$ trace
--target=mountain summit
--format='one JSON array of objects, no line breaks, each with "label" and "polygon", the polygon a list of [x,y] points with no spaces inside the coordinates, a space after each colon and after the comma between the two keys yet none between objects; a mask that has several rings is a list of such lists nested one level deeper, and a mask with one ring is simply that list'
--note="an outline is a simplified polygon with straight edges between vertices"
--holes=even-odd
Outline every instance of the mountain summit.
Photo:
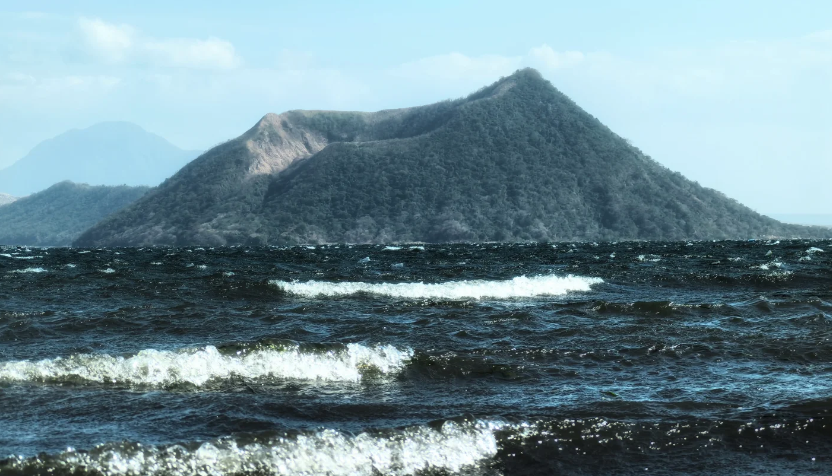
[{"label": "mountain summit", "polygon": [[21,196],[41,191],[54,184],[66,180],[97,185],[124,185],[138,186],[143,185],[156,186],[196,156],[199,152],[181,150],[161,137],[146,131],[137,125],[129,122],[103,122],[84,129],[74,129],[39,144],[25,156],[5,169],[0,170],[0,192]]},{"label": "mountain summit", "polygon": [[374,112],[291,111],[279,115],[268,114],[243,135],[206,152],[145,197],[86,231],[75,243],[81,246],[171,244],[285,244],[338,242],[468,241],[659,240],[815,236],[829,231],[782,224],[754,212],[714,190],[704,188],[659,165],[572,102],[535,71],[526,68],[463,99],[420,107]]}]

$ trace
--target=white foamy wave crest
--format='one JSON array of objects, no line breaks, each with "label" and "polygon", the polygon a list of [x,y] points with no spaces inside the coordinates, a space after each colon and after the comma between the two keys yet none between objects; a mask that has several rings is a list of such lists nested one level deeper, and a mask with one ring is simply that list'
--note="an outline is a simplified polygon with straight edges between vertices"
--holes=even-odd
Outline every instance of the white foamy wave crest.
[{"label": "white foamy wave crest", "polygon": [[25,381],[46,382],[78,380],[89,382],[164,387],[180,384],[204,385],[209,382],[237,377],[248,379],[271,378],[355,382],[361,380],[363,372],[369,371],[391,374],[402,370],[412,356],[412,349],[400,350],[390,345],[369,347],[358,344],[348,344],[341,349],[324,352],[307,352],[295,346],[278,349],[258,349],[251,351],[241,351],[231,355],[223,355],[215,346],[175,351],[144,350],[135,355],[126,357],[103,354],[80,354],[37,361],[13,361],[0,363],[0,381]]},{"label": "white foamy wave crest", "polygon": [[39,267],[29,267],[31,268],[27,268],[20,270],[15,270],[9,272],[11,273],[42,273],[46,272],[46,269]]},{"label": "white foamy wave crest", "polygon": [[783,267],[783,263],[777,260],[775,260],[768,263],[761,264],[756,266],[752,266],[752,268],[760,269],[766,271],[771,269],[772,268],[781,268]]},{"label": "white foamy wave crest", "polygon": [[207,442],[157,447],[128,443],[106,444],[84,452],[70,449],[60,454],[29,459],[13,458],[5,464],[12,469],[27,473],[38,471],[68,473],[76,471],[99,474],[132,476],[147,475],[188,475],[195,474],[215,476],[239,474],[284,475],[408,475],[426,471],[458,472],[473,467],[496,455],[498,447],[494,432],[503,426],[498,422],[481,421],[458,423],[448,421],[438,429],[419,426],[381,433],[351,435],[333,430],[328,430],[250,442],[229,437]]},{"label": "white foamy wave crest", "polygon": [[553,296],[562,295],[572,291],[589,291],[592,285],[604,282],[599,278],[568,275],[563,277],[550,275],[529,277],[522,276],[503,281],[477,280],[457,281],[433,284],[417,283],[377,283],[355,282],[326,282],[313,280],[304,282],[289,282],[274,280],[269,282],[291,294],[308,297],[325,296],[345,296],[363,293],[409,299],[504,299],[540,296]]}]

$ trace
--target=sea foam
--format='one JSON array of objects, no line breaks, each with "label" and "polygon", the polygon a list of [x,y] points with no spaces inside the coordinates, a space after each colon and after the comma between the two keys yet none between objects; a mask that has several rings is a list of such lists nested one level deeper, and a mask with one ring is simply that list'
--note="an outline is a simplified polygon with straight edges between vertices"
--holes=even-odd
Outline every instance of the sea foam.
[{"label": "sea foam", "polygon": [[85,473],[134,476],[143,475],[186,475],[195,474],[215,476],[238,474],[286,475],[410,475],[426,471],[457,472],[474,466],[497,454],[495,431],[502,425],[498,422],[480,421],[458,423],[448,420],[436,429],[420,426],[375,433],[365,432],[353,435],[329,429],[290,436],[251,439],[227,437],[201,443],[192,443],[155,447],[126,442],[100,445],[89,451],[68,450],[60,454],[26,459],[18,457],[11,458],[3,464],[8,468],[26,473],[34,472]]},{"label": "sea foam", "polygon": [[20,270],[14,270],[9,272],[12,273],[24,273],[22,274],[31,273],[43,273],[47,271],[46,269],[39,267],[30,267]]},{"label": "sea foam", "polygon": [[589,291],[594,284],[602,283],[603,279],[592,277],[547,275],[530,277],[522,276],[503,281],[485,280],[469,280],[430,284],[421,282],[399,283],[335,282],[316,281],[294,282],[271,280],[270,283],[291,294],[308,297],[324,296],[329,297],[346,296],[364,293],[408,299],[506,299],[539,296],[558,296],[573,291]]},{"label": "sea foam", "polygon": [[237,377],[248,379],[270,378],[352,382],[358,382],[367,371],[384,374],[392,374],[402,370],[413,354],[410,349],[400,350],[390,345],[370,347],[358,344],[348,344],[342,348],[324,352],[306,351],[295,345],[278,348],[260,348],[250,351],[239,351],[230,355],[223,354],[214,346],[174,351],[143,350],[132,356],[112,356],[105,354],[81,354],[37,361],[12,361],[0,363],[0,381],[69,382],[84,382],[159,387],[187,384],[202,386],[211,381],[225,380]]}]

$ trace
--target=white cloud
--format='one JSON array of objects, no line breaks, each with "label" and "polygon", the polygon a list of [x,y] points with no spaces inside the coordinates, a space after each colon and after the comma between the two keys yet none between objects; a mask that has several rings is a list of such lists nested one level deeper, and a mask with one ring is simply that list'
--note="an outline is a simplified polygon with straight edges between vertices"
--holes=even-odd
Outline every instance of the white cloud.
[{"label": "white cloud", "polygon": [[484,78],[491,78],[509,74],[520,66],[523,57],[511,57],[495,55],[487,55],[476,57],[471,57],[455,52],[448,54],[433,56],[402,64],[390,72],[395,76],[411,79],[447,80],[471,80],[478,81]]},{"label": "white cloud", "polygon": [[102,91],[98,88],[110,89],[118,85],[121,81],[119,77],[104,75],[76,75],[56,76],[41,78],[37,78],[28,74],[18,72],[14,72],[6,75],[0,79],[0,91],[7,91],[11,88],[32,87],[38,88],[41,93],[45,91],[52,91],[58,94],[64,94],[68,92],[67,90],[81,88]]},{"label": "white cloud", "polygon": [[475,57],[466,55],[456,52],[428,57],[404,63],[392,69],[391,73],[395,76],[411,79],[436,80],[452,80],[489,81],[512,73],[517,69],[529,66],[548,71],[575,67],[587,61],[588,55],[579,51],[568,51],[560,52],[543,43],[543,45],[532,48],[524,55],[516,56],[484,55]]},{"label": "white cloud", "polygon": [[318,58],[313,53],[306,51],[298,51],[283,48],[278,54],[276,60],[277,67],[282,70],[310,70],[315,69]]},{"label": "white cloud", "polygon": [[131,61],[155,66],[185,68],[226,70],[235,68],[242,63],[231,42],[217,38],[200,39],[190,38],[152,38],[143,36],[133,27],[125,24],[119,25],[108,23],[100,19],[90,19],[82,17],[78,23],[86,43],[92,52],[110,62],[119,63]]},{"label": "white cloud", "polygon": [[118,77],[106,75],[71,75],[36,77],[19,71],[0,76],[0,103],[10,110],[17,109],[26,110],[43,108],[54,112],[59,109],[69,109],[86,106],[89,102],[102,99],[118,87],[122,80]]},{"label": "white cloud", "polygon": [[542,63],[546,68],[551,69],[568,68],[582,62],[585,58],[585,54],[579,51],[558,52],[554,50],[546,44],[530,49],[527,57],[532,60],[536,60]]},{"label": "white cloud", "polygon": [[432,56],[404,63],[390,70],[394,76],[437,86],[442,89],[452,89],[442,82],[473,83],[487,83],[523,67],[535,67],[557,84],[579,84],[583,82],[599,90],[628,97],[634,102],[666,103],[694,98],[726,98],[759,96],[774,93],[789,94],[813,81],[826,81],[832,88],[832,29],[796,38],[780,40],[732,42],[709,48],[681,50],[662,50],[637,58],[611,54],[604,51],[559,51],[546,44],[531,48],[522,56],[501,56],[497,55],[469,56],[459,53]]},{"label": "white cloud", "polygon": [[130,50],[134,45],[135,30],[129,25],[118,25],[107,23],[99,19],[90,19],[82,17],[78,23],[86,43],[94,52],[109,61],[117,62],[122,61],[126,58]]},{"label": "white cloud", "polygon": [[608,61],[610,56],[602,53],[586,53],[578,51],[558,51],[546,44],[532,48],[524,54],[516,56],[493,55],[470,56],[457,52],[432,56],[407,62],[388,70],[388,74],[395,78],[433,86],[440,90],[447,91],[452,95],[467,94],[472,87],[483,86],[524,67],[535,67],[545,74],[575,69],[580,67],[589,68]]},{"label": "white cloud", "polygon": [[807,40],[825,42],[832,43],[832,30],[824,30],[822,31],[814,32],[803,37],[803,39]]},{"label": "white cloud", "polygon": [[206,69],[233,69],[241,63],[231,42],[215,38],[205,40],[180,38],[161,40],[147,40],[141,45],[144,51],[153,62],[175,67]]},{"label": "white cloud", "polygon": [[[37,81],[35,77],[29,74],[25,74],[20,72],[12,72],[4,75],[5,83],[24,83],[32,84]],[[0,82],[1,85],[4,82]]]},{"label": "white cloud", "polygon": [[219,104],[224,108],[239,108],[250,107],[261,115],[267,112],[281,112],[293,108],[314,109],[359,109],[366,106],[367,100],[380,92],[370,87],[362,79],[335,69],[283,70],[272,68],[241,68],[224,74],[207,75],[196,72],[177,72],[173,74],[153,74],[144,79],[156,89],[153,96],[162,96],[170,103],[174,102],[199,107],[210,104],[213,109]]},{"label": "white cloud", "polygon": [[45,12],[35,11],[24,11],[19,14],[19,18],[26,20],[39,20],[47,18],[49,16]]}]

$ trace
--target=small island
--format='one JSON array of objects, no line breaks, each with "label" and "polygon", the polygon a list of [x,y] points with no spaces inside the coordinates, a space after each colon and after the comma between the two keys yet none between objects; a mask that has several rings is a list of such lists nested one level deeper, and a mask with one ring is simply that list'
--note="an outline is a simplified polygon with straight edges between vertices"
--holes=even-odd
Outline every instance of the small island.
[{"label": "small island", "polygon": [[579,107],[533,69],[522,69],[462,99],[413,108],[375,112],[291,111],[279,115],[268,114],[243,135],[207,151],[135,203],[95,225],[73,242],[77,246],[220,245],[281,245],[342,242],[357,243],[513,241],[583,241],[787,238],[818,238],[832,235],[829,228],[787,225],[757,213],[717,191],[703,187],[660,165]]}]

